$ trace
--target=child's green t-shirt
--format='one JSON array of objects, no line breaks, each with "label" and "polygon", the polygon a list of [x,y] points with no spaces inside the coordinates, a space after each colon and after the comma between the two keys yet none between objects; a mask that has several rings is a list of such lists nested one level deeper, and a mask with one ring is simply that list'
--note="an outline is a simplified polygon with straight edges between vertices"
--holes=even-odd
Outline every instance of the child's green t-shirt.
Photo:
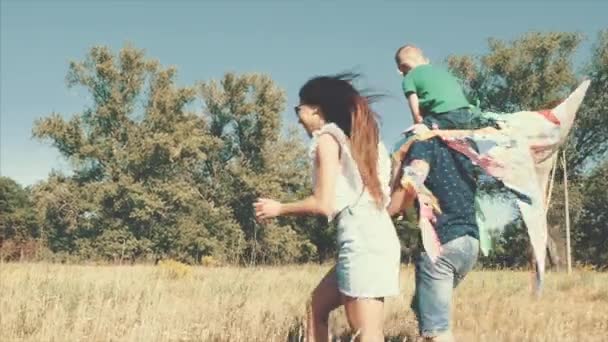
[{"label": "child's green t-shirt", "polygon": [[419,99],[419,103],[423,115],[433,113],[438,114],[462,108],[469,107],[469,103],[465,96],[461,86],[456,78],[448,71],[442,68],[428,64],[417,67],[413,69],[404,77],[402,85],[406,97],[412,93],[416,93]]}]

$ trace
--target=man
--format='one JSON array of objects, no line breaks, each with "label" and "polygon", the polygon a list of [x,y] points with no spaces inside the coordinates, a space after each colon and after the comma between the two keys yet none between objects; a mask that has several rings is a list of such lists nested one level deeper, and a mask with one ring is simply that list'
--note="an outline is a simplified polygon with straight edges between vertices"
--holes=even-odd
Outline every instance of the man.
[{"label": "man", "polygon": [[415,262],[416,289],[412,302],[412,307],[418,319],[420,334],[428,341],[454,341],[450,326],[451,306],[453,290],[473,267],[477,261],[479,248],[479,232],[475,215],[475,200],[476,182],[473,164],[467,157],[451,149],[439,138],[435,138],[415,142],[410,146],[392,195],[389,213],[393,216],[401,212],[412,203],[413,197],[417,196],[420,209],[420,222],[423,238],[429,234],[438,247],[437,252],[426,250],[418,255]]}]

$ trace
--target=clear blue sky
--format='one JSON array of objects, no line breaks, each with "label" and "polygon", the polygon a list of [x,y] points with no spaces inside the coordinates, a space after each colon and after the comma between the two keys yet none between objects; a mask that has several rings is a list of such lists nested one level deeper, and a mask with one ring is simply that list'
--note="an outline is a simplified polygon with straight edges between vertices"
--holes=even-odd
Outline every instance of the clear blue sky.
[{"label": "clear blue sky", "polygon": [[[1,0],[0,32],[0,174],[14,179],[25,186],[46,178],[51,169],[65,169],[69,166],[50,145],[31,139],[33,120],[57,112],[68,117],[82,110],[87,103],[84,88],[66,88],[65,79],[69,60],[82,59],[92,45],[107,45],[116,50],[128,42],[146,50],[148,56],[159,59],[162,64],[178,66],[180,84],[191,84],[199,80],[218,79],[227,71],[268,73],[287,93],[289,109],[296,102],[299,87],[311,76],[342,71],[355,67],[366,75],[364,85],[393,95],[375,106],[383,119],[382,131],[384,141],[390,145],[411,121],[400,88],[400,78],[393,63],[394,50],[404,43],[413,43],[422,47],[433,61],[440,63],[450,54],[480,54],[486,52],[487,37],[512,39],[528,31],[579,31],[589,38],[582,46],[577,58],[578,64],[588,56],[591,43],[599,30],[608,27],[608,0],[572,1],[561,0],[463,1],[254,1],[167,1],[155,0],[147,1]],[[286,124],[296,123],[289,110],[283,117]]]}]

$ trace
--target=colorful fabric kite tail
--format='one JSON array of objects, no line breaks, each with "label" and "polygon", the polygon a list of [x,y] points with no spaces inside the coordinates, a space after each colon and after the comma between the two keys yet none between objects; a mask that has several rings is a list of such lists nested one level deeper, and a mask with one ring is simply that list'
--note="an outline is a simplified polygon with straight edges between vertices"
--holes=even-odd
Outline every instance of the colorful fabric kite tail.
[{"label": "colorful fabric kite tail", "polygon": [[436,219],[432,206],[428,203],[419,200],[420,204],[419,219],[419,227],[421,231],[421,236],[424,249],[431,261],[435,263],[442,252],[442,247],[434,226]]}]

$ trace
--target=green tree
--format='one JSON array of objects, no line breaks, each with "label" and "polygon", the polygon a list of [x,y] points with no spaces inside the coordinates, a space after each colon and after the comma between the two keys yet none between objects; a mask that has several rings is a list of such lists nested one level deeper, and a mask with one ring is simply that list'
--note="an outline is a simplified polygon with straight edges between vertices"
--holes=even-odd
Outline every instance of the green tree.
[{"label": "green tree", "polygon": [[210,134],[206,122],[187,108],[195,99],[196,91],[194,87],[179,87],[175,85],[176,69],[164,68],[156,61],[146,59],[142,50],[127,46],[116,57],[107,47],[93,47],[84,62],[71,62],[67,78],[69,86],[83,86],[89,93],[93,103],[82,112],[67,120],[57,113],[35,122],[34,137],[50,141],[73,166],[74,175],[69,177],[56,175],[34,189],[37,210],[48,233],[51,250],[78,253],[85,257],[94,255],[116,259],[150,256],[155,258],[174,257],[195,262],[206,254],[227,260],[236,260],[240,254],[239,243],[242,239],[242,233],[227,207],[217,206],[200,191],[195,176],[221,142]]},{"label": "green tree", "polygon": [[[252,203],[260,194],[290,201],[310,191],[308,160],[304,146],[293,131],[282,135],[280,115],[285,103],[284,93],[267,76],[256,74],[236,75],[228,72],[220,82],[211,81],[190,87],[179,87],[175,84],[176,68],[164,68],[156,61],[145,58],[143,51],[127,46],[116,56],[107,47],[94,47],[83,62],[71,62],[67,78],[69,86],[83,86],[88,92],[93,103],[82,112],[69,119],[55,113],[36,122],[34,136],[51,142],[72,165],[73,176],[55,174],[32,190],[38,215],[52,251],[76,254],[83,258],[100,258],[114,260],[170,257],[197,263],[206,255],[228,263],[277,263],[314,260],[319,256],[314,239],[320,228],[307,218],[285,218],[267,226],[261,226],[255,222]],[[200,96],[204,104],[203,113],[196,111],[195,100]]]},{"label": "green tree", "polygon": [[480,57],[468,56],[449,56],[448,64],[452,71],[462,79],[471,100],[479,100],[481,109],[498,112],[511,112],[522,110],[540,109],[560,100],[571,91],[576,82],[575,73],[572,66],[572,57],[582,38],[579,34],[558,32],[550,33],[533,32],[525,34],[519,38],[509,42],[492,38],[488,40],[489,52],[485,55]]},{"label": "green tree", "polygon": [[591,60],[583,67],[583,74],[591,80],[591,84],[574,124],[566,149],[570,177],[579,177],[605,161],[608,156],[608,112],[608,95],[606,91],[608,87],[608,29],[600,31],[592,49]]},{"label": "green tree", "polygon": [[608,162],[604,161],[602,165],[596,168],[591,175],[588,176],[584,183],[582,191],[583,195],[583,199],[582,210],[576,226],[572,233],[573,243],[573,253],[574,259],[578,262],[594,265],[604,269],[608,267]]},{"label": "green tree", "polygon": [[13,259],[27,257],[31,257],[31,254],[36,252],[37,247],[37,241],[40,237],[40,233],[30,199],[28,190],[23,188],[13,180],[7,177],[0,177],[0,259]]},{"label": "green tree", "polygon": [[302,218],[282,218],[266,226],[259,225],[255,219],[252,205],[256,198],[263,196],[289,201],[302,197],[311,191],[309,162],[305,149],[293,130],[282,136],[280,114],[284,107],[285,100],[283,91],[276,87],[269,77],[254,74],[236,75],[229,73],[219,82],[214,81],[202,83],[200,87],[212,136],[221,140],[222,145],[208,164],[200,182],[215,201],[231,208],[233,216],[243,230],[247,240],[247,262],[277,263],[309,260],[317,255],[318,247],[323,247],[324,241],[315,240],[315,235],[323,226],[315,225],[313,220]]}]

